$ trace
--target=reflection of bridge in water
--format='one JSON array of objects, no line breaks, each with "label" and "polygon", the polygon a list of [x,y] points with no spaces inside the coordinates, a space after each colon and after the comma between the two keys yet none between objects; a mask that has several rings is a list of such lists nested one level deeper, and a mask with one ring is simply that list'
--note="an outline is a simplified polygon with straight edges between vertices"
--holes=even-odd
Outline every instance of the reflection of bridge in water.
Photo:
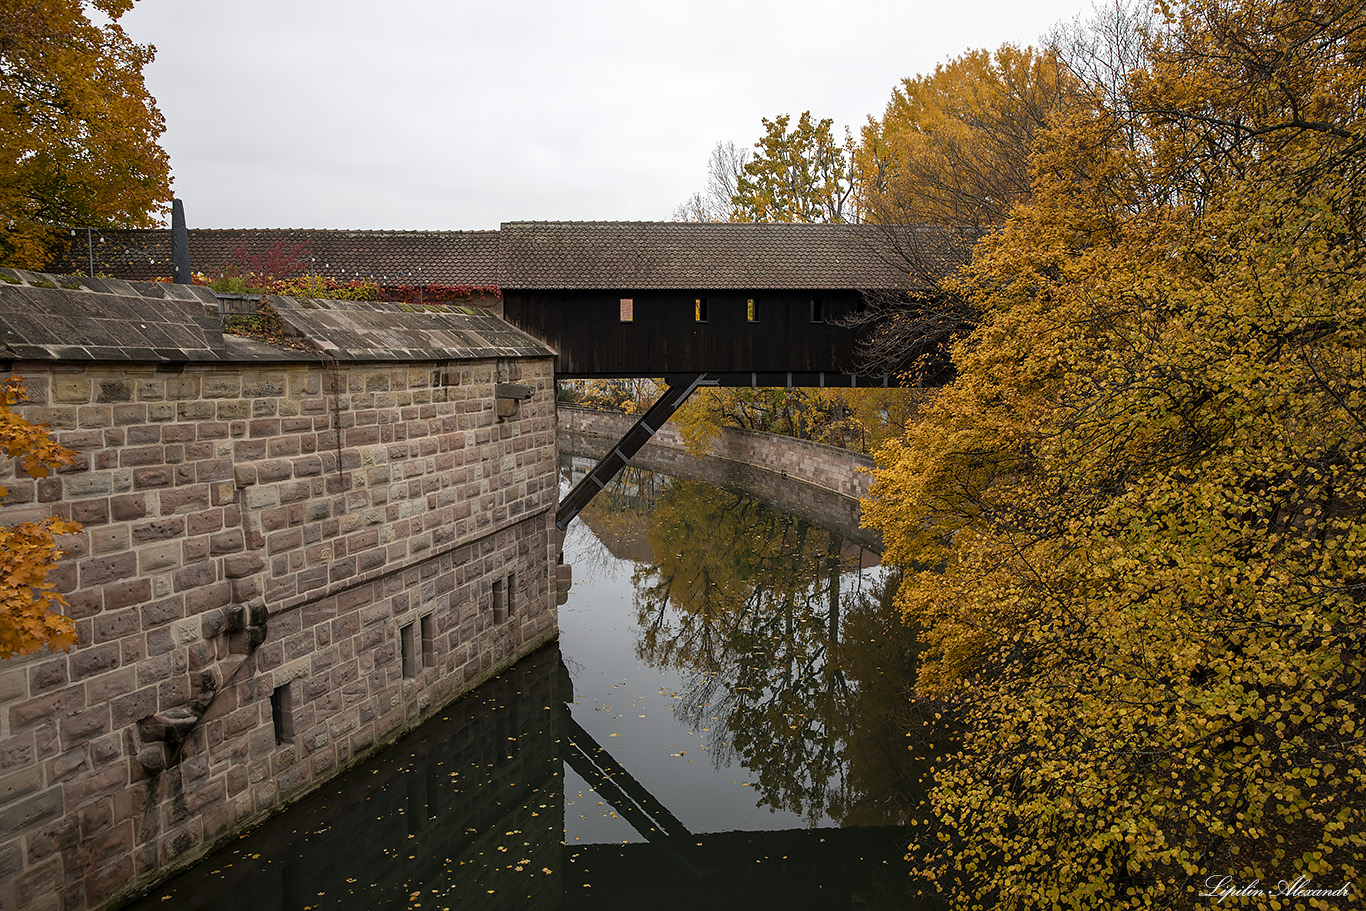
[{"label": "reflection of bridge in water", "polygon": [[[394,746],[264,824],[197,867],[163,885],[128,911],[149,911],[170,907],[192,911],[300,911],[321,907],[357,911],[385,908],[545,909],[694,908],[701,900],[715,907],[905,908],[904,831],[888,827],[695,834],[573,719],[568,703],[574,701],[570,677],[553,646],[532,656]],[[561,760],[580,775],[645,839],[644,843],[564,845],[564,777]],[[879,882],[890,897],[886,903],[865,904],[860,893]]]},{"label": "reflection of bridge in water", "polygon": [[[571,716],[566,705],[563,719],[567,730],[565,760],[646,842],[631,844],[593,844],[568,848],[567,908],[632,908],[645,904],[658,908],[694,909],[701,900],[718,907],[906,908],[904,888],[909,874],[904,859],[907,834],[901,826],[772,830],[694,834]],[[888,904],[878,901],[879,886],[887,890]],[[581,880],[585,888],[575,891],[572,882]],[[848,888],[850,882],[863,883],[863,889]]]}]

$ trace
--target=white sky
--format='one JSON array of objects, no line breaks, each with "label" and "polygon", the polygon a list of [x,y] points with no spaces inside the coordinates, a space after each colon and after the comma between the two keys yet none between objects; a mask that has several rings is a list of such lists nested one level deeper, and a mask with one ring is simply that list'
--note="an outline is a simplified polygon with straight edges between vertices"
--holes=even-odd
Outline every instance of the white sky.
[{"label": "white sky", "polygon": [[131,38],[158,48],[145,79],[167,122],[163,138],[190,227],[295,227],[397,229],[484,229],[512,220],[661,220],[704,184],[707,155],[719,139],[751,146],[762,133],[761,118],[808,110],[857,130],[869,115],[880,116],[896,84],[970,48],[1033,43],[1055,23],[1089,11],[1091,0],[847,0],[843,5],[802,0],[694,0],[690,4],[624,0],[141,0],[122,21]]}]

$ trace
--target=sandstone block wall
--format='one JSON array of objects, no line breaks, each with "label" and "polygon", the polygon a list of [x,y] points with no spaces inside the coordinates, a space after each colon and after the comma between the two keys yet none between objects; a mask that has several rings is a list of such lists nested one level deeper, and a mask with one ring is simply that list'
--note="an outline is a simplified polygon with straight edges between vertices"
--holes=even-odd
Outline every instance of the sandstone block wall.
[{"label": "sandstone block wall", "polygon": [[[268,821],[231,846],[230,861],[205,865],[159,887],[133,906],[133,911],[214,911],[223,907],[223,892],[232,895],[232,906],[250,911],[334,907],[391,907],[418,892],[421,906],[486,911],[564,911],[560,892],[567,872],[564,851],[564,785],[561,754],[572,691],[557,649],[542,649],[482,688],[476,698],[448,708],[418,730],[319,790],[307,806]],[[310,837],[298,838],[301,812]],[[364,825],[364,837],[357,838],[357,824]]]},{"label": "sandstone block wall", "polygon": [[[0,466],[0,482],[10,488],[0,519],[9,524],[49,514],[80,521],[85,531],[62,541],[68,553],[53,578],[78,626],[79,644],[69,652],[0,661],[0,909],[94,909],[140,889],[299,795],[556,634],[553,593],[553,512],[556,500],[554,390],[549,358],[463,360],[444,363],[324,364],[310,357],[304,363],[151,365],[17,362],[30,394],[23,416],[49,425],[60,443],[78,452],[77,464],[44,480],[15,477],[12,463]],[[534,394],[500,419],[493,391],[500,381],[531,385]]]}]

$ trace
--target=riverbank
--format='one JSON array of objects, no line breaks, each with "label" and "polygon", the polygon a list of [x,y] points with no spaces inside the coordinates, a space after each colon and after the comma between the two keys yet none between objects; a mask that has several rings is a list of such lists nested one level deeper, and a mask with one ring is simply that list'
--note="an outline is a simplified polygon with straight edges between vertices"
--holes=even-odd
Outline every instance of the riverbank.
[{"label": "riverbank", "polygon": [[[702,457],[689,454],[679,430],[667,423],[631,461],[639,466],[748,493],[796,515],[841,531],[857,542],[881,552],[881,536],[873,530],[860,528],[860,498],[867,495],[875,460],[860,453],[788,437],[723,427]],[[558,446],[561,452],[599,458],[632,427],[637,416],[590,410],[559,403],[556,412]]]}]

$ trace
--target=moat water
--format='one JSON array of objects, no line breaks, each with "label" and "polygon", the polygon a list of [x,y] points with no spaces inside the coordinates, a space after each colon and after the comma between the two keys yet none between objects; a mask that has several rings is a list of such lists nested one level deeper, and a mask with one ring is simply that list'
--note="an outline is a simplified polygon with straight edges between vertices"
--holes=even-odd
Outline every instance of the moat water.
[{"label": "moat water", "polygon": [[[763,907],[902,909],[932,907],[916,897],[906,866],[907,822],[920,814],[923,769],[908,761],[902,712],[913,644],[887,606],[891,578],[872,552],[835,532],[736,492],[629,468],[570,527],[564,554],[574,571],[574,588],[560,612],[561,639],[454,704],[410,735],[153,892],[132,908],[300,910],[329,908],[492,909]],[[585,463],[566,461],[561,467],[564,484]]]}]

